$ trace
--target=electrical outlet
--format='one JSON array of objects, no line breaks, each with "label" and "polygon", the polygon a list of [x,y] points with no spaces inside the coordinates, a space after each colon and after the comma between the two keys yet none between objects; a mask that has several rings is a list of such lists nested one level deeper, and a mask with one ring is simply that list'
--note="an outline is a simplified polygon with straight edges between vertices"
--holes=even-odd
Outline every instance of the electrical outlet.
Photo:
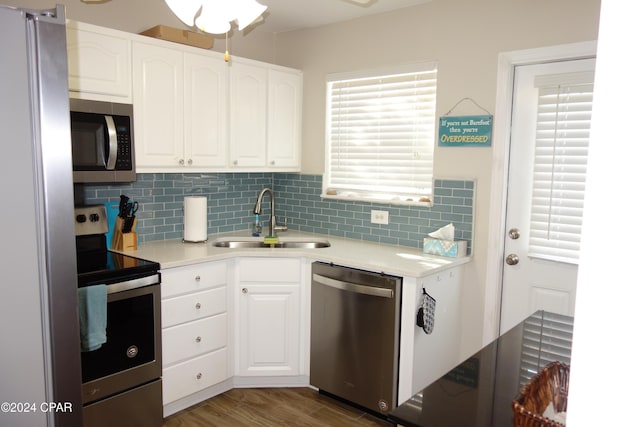
[{"label": "electrical outlet", "polygon": [[381,224],[385,225],[389,224],[389,212],[387,211],[375,210],[371,210],[371,223],[376,224]]}]

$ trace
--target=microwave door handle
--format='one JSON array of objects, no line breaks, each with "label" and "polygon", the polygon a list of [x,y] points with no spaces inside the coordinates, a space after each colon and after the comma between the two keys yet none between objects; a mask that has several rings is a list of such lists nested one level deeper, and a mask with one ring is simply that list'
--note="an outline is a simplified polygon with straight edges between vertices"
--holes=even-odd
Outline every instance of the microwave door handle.
[{"label": "microwave door handle", "polygon": [[106,126],[107,124],[108,142],[108,155],[106,167],[107,170],[114,170],[116,165],[117,155],[117,135],[116,130],[115,123],[112,116],[105,116]]}]

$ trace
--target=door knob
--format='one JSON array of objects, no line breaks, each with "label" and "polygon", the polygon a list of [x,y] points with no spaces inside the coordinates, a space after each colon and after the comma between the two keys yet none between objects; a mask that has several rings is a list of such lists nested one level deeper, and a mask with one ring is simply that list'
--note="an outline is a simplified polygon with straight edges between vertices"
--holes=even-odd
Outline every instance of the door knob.
[{"label": "door knob", "polygon": [[519,259],[518,255],[514,254],[509,254],[506,258],[506,263],[509,265],[516,265],[519,263]]}]

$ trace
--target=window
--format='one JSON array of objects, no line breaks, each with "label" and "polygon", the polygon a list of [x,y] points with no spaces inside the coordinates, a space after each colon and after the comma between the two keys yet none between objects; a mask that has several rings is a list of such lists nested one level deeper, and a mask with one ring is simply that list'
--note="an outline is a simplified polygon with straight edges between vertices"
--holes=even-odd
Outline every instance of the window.
[{"label": "window", "polygon": [[593,73],[584,72],[556,75],[540,76],[535,83],[538,90],[538,104],[531,217],[531,229],[529,247],[529,256],[571,263],[577,263],[579,256],[590,127],[593,93]]},{"label": "window", "polygon": [[436,120],[435,116],[437,71],[435,64],[430,63],[398,68],[384,72],[330,75],[327,84],[327,106],[326,165],[323,185],[325,196],[394,203],[415,203],[432,197],[434,136]]}]

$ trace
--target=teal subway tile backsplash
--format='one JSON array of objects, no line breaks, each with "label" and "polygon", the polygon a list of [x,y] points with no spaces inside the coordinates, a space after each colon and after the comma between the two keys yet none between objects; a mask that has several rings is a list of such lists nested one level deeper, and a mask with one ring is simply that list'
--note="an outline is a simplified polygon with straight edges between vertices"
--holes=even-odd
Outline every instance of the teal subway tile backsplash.
[{"label": "teal subway tile backsplash", "polygon": [[[472,247],[475,182],[470,180],[434,180],[434,207],[400,206],[390,204],[326,199],[322,198],[322,176],[290,173],[227,173],[193,174],[167,173],[163,174],[138,174],[136,183],[106,185],[90,184],[77,184],[75,190],[75,204],[118,203],[121,193],[139,202],[138,231],[141,242],[147,241],[183,238],[183,198],[190,195],[206,196],[208,204],[208,234],[231,231],[248,230],[253,221],[253,209],[258,192],[265,187],[273,188],[276,196],[276,212],[280,222],[286,217],[290,229],[347,238],[420,248],[424,237],[429,233],[452,222],[456,229],[456,239],[467,241],[469,254]],[[370,224],[370,213],[372,209],[389,211],[389,225]],[[262,220],[267,225],[270,201],[264,202]]]}]

